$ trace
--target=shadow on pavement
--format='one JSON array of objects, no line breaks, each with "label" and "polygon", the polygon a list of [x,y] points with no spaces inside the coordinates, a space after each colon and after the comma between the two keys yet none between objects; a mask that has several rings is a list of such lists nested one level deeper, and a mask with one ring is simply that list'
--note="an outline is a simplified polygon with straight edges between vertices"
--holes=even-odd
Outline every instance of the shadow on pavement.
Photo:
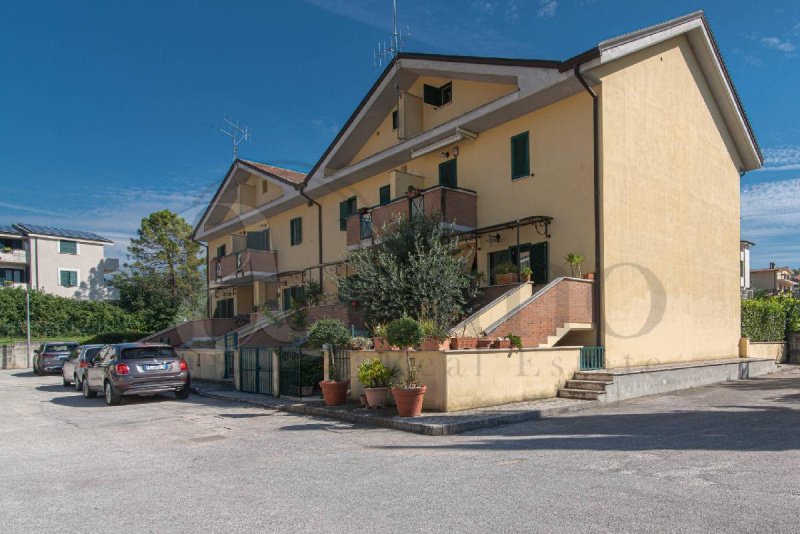
[{"label": "shadow on pavement", "polygon": [[233,414],[217,414],[217,416],[225,418],[239,419],[259,417],[263,417],[273,415],[270,413],[235,413]]},{"label": "shadow on pavement", "polygon": [[340,425],[325,423],[307,423],[305,424],[301,424],[284,426],[279,428],[278,430],[289,431],[296,431],[319,430],[325,430],[331,428],[339,428]]}]

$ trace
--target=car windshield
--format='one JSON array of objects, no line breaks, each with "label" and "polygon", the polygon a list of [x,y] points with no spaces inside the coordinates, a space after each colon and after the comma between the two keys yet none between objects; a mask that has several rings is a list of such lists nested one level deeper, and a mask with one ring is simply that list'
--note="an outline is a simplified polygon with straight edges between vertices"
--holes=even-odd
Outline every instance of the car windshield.
[{"label": "car windshield", "polygon": [[155,359],[176,358],[175,354],[172,348],[164,347],[141,347],[137,348],[122,349],[122,359]]},{"label": "car windshield", "polygon": [[84,359],[89,361],[93,360],[96,355],[98,354],[101,349],[101,347],[96,347],[98,348],[91,348],[86,350],[85,352]]},{"label": "car windshield", "polygon": [[70,343],[62,343],[58,344],[49,344],[45,346],[45,352],[69,352],[76,348],[78,344]]}]

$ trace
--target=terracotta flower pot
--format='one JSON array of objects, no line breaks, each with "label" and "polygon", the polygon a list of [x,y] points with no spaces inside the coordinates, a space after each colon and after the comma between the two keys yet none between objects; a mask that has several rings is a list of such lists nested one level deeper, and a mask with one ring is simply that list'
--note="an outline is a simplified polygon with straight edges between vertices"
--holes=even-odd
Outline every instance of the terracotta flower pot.
[{"label": "terracotta flower pot", "polygon": [[301,396],[311,396],[313,393],[314,386],[301,386],[300,388],[300,392]]},{"label": "terracotta flower pot", "polygon": [[584,279],[590,280],[594,280],[595,278],[595,273],[591,272],[592,273],[587,273],[584,275]]},{"label": "terracotta flower pot", "polygon": [[492,340],[487,338],[481,338],[477,339],[476,347],[479,348],[489,348],[492,344]]},{"label": "terracotta flower pot", "polygon": [[450,344],[450,348],[454,350],[475,349],[477,346],[478,338],[474,337],[455,337],[451,339]]},{"label": "terracotta flower pot", "polygon": [[389,344],[387,338],[383,337],[373,337],[374,349],[376,351],[383,352],[391,350],[393,348]]},{"label": "terracotta flower pot", "polygon": [[441,341],[437,338],[433,337],[427,337],[423,339],[420,345],[420,351],[441,351],[449,349],[449,341],[447,340]]},{"label": "terracotta flower pot", "polygon": [[418,388],[392,388],[392,392],[397,408],[398,416],[403,417],[415,417],[421,415],[424,396],[427,389],[426,385]]},{"label": "terracotta flower pot", "polygon": [[510,349],[511,347],[511,343],[509,339],[503,339],[501,340],[497,340],[493,341],[491,347],[497,349]]},{"label": "terracotta flower pot", "polygon": [[321,381],[319,384],[321,388],[325,405],[328,406],[340,406],[345,404],[347,393],[347,391],[350,381],[346,380],[347,381]]},{"label": "terracotta flower pot", "polygon": [[517,283],[519,278],[517,273],[508,273],[504,274],[495,274],[495,281],[497,285],[503,285]]},{"label": "terracotta flower pot", "polygon": [[365,391],[367,403],[370,408],[382,408],[386,405],[388,397],[388,387],[376,387],[374,388],[365,388]]}]

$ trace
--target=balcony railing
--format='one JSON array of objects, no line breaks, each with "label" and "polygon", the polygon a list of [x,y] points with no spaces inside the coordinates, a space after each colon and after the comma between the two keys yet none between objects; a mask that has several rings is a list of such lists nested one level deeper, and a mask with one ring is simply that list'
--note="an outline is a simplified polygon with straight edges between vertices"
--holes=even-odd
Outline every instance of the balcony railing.
[{"label": "balcony railing", "polygon": [[444,222],[454,224],[457,230],[474,229],[477,225],[477,194],[470,190],[440,186],[436,186],[425,190],[419,190],[413,195],[400,197],[386,204],[372,207],[351,216],[347,218],[347,246],[357,245],[364,240],[376,237],[385,224],[399,217],[413,217],[428,216],[438,213]]},{"label": "balcony railing", "polygon": [[0,247],[0,262],[9,263],[14,263],[27,264],[27,250],[23,249],[9,249],[5,247]]},{"label": "balcony railing", "polygon": [[214,279],[216,283],[243,281],[251,282],[256,278],[271,276],[277,274],[277,251],[267,251],[246,249],[241,251],[223,256],[212,260]]}]

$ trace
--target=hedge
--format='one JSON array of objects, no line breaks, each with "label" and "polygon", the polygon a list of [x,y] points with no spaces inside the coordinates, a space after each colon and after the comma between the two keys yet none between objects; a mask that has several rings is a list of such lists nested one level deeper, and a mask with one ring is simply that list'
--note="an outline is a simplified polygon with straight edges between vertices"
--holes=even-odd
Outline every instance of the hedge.
[{"label": "hedge", "polygon": [[755,342],[780,342],[785,340],[787,331],[800,330],[800,301],[790,297],[774,297],[762,299],[746,300],[742,301],[742,337],[746,337]]}]

